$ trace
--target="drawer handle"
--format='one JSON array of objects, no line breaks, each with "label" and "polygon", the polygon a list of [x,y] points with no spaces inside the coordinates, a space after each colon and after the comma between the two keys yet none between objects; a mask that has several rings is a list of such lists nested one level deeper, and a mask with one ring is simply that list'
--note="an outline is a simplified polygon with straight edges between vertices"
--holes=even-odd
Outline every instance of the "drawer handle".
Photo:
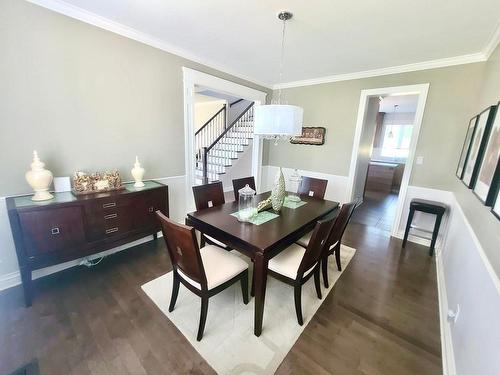
[{"label": "drawer handle", "polygon": [[109,214],[104,216],[105,221],[106,220],[116,218],[118,215],[115,213],[111,214]]},{"label": "drawer handle", "polygon": [[113,227],[115,228],[106,229],[105,233],[108,234],[113,233],[118,231],[118,227]]},{"label": "drawer handle", "polygon": [[56,235],[60,234],[60,229],[57,227],[55,227],[51,229],[51,233],[52,235]]},{"label": "drawer handle", "polygon": [[106,203],[102,205],[103,208],[107,208],[116,207],[116,203],[114,202],[110,202],[112,203]]},{"label": "drawer handle", "polygon": [[155,212],[154,211],[154,207],[152,206],[150,207],[149,207],[148,211],[151,213]]}]

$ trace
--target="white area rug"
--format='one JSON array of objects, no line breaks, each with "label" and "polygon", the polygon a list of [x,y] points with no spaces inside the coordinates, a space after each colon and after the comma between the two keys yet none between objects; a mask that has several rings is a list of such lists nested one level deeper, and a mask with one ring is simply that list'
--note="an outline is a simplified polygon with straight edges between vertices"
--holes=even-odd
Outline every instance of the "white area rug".
[{"label": "white area rug", "polygon": [[[188,290],[181,284],[178,298],[174,311],[169,314],[168,309],[172,288],[173,274],[170,272],[143,285],[142,288],[145,292],[182,333],[192,345],[218,374],[273,374],[298,338],[342,273],[337,271],[334,257],[329,258],[329,289],[325,290],[321,280],[323,300],[317,298],[312,277],[302,288],[302,307],[304,326],[298,326],[294,305],[293,288],[268,276],[265,302],[263,331],[260,337],[256,337],[253,333],[254,309],[254,298],[251,298],[248,305],[243,305],[240,283],[237,283],[213,297],[209,301],[208,315],[203,338],[200,343],[196,341],[200,310],[200,299]],[[342,267],[344,271],[354,255],[355,249],[342,245],[341,250]],[[249,271],[251,276],[251,265]]]}]

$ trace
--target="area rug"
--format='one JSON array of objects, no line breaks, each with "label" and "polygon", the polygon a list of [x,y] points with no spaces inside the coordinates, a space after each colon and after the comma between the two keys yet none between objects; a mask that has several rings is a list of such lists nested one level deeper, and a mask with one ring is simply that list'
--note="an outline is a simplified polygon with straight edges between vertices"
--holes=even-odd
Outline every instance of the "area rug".
[{"label": "area rug", "polygon": [[[260,338],[253,335],[254,301],[252,297],[248,305],[243,304],[239,282],[209,300],[208,316],[203,338],[200,343],[196,341],[200,310],[200,299],[181,285],[175,309],[172,313],[167,312],[172,288],[172,271],[143,285],[142,289],[174,324],[200,354],[218,374],[273,374],[277,369],[342,273],[337,270],[334,257],[329,258],[329,278],[330,286],[327,291],[322,284],[323,300],[317,298],[312,277],[303,287],[302,294],[303,327],[298,325],[294,306],[293,288],[268,276],[265,303],[263,330]],[[341,258],[344,271],[355,254],[356,249],[341,245]]]}]

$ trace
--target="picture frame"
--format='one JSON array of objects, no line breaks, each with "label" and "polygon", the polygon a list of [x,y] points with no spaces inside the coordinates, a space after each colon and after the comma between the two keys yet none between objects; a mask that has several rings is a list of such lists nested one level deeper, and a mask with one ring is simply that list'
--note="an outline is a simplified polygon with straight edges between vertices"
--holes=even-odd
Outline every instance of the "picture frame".
[{"label": "picture frame", "polygon": [[470,149],[471,142],[473,137],[476,126],[479,116],[477,115],[470,119],[466,134],[466,135],[460,156],[458,164],[456,171],[456,176],[460,179],[464,178],[463,177],[465,166]]},{"label": "picture frame", "polygon": [[500,199],[499,194],[500,196],[500,190],[498,186],[496,187],[496,191],[494,195],[494,202],[493,200],[491,211],[494,216],[499,220],[500,220]]},{"label": "picture frame", "polygon": [[474,185],[473,192],[485,205],[490,206],[492,205],[500,177],[500,166],[499,162],[500,158],[500,115],[498,115],[498,104],[491,110],[490,123],[488,133],[485,133],[485,137],[486,141],[484,150],[479,163],[479,167],[476,180]]},{"label": "picture frame", "polygon": [[302,136],[295,136],[290,139],[290,144],[316,145],[323,145],[325,142],[326,127],[302,127]]},{"label": "picture frame", "polygon": [[491,119],[494,112],[495,106],[490,106],[478,114],[478,118],[474,133],[472,137],[471,144],[463,172],[462,181],[468,188],[472,189],[475,184],[479,170],[480,162],[482,159],[491,123]]}]

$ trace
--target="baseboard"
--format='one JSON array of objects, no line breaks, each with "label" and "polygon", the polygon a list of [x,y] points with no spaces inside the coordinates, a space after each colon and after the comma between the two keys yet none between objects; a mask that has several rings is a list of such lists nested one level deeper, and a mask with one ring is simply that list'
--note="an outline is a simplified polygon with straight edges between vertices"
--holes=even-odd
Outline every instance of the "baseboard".
[{"label": "baseboard", "polygon": [[440,324],[441,346],[443,371],[443,375],[456,375],[455,361],[454,356],[453,344],[450,325],[447,319],[448,307],[448,300],[446,290],[441,254],[436,254],[436,270],[438,290],[439,312]]},{"label": "baseboard", "polygon": [[11,273],[2,275],[0,278],[0,291],[19,285],[21,282],[20,271],[16,271]]},{"label": "baseboard", "polygon": [[[407,241],[425,246],[429,247],[431,242],[429,239],[409,234],[407,240]],[[398,231],[393,237],[397,238],[402,240],[404,237],[404,231]],[[436,249],[440,247],[438,242],[435,247]]]}]

